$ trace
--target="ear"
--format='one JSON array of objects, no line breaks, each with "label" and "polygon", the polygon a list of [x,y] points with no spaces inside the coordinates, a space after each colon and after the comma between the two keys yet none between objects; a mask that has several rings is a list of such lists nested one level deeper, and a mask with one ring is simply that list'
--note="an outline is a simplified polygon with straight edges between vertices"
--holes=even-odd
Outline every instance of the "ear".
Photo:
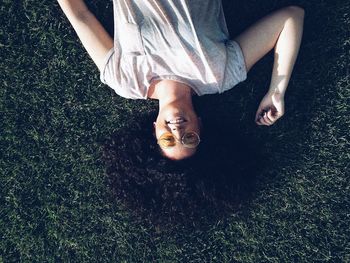
[{"label": "ear", "polygon": [[153,129],[154,127],[153,131],[153,135],[156,139],[156,122],[153,122]]}]

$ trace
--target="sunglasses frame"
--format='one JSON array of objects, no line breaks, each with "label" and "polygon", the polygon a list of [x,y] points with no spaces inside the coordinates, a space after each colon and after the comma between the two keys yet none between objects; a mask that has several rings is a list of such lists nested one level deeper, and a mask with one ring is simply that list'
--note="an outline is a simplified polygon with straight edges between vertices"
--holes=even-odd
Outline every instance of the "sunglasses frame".
[{"label": "sunglasses frame", "polygon": [[[164,149],[168,149],[173,147],[175,146],[171,146],[165,147],[161,145],[160,141],[163,135],[164,136],[166,134],[170,134],[175,140],[175,141],[179,142],[186,148],[193,149],[197,147],[200,144],[201,140],[199,134],[193,131],[189,131],[191,132],[186,132],[181,138],[181,140],[180,140],[174,136],[171,132],[166,132],[161,135],[157,140],[157,144],[158,144],[160,148]],[[184,137],[188,134],[189,134],[192,133],[196,135],[198,139],[198,143],[194,147],[190,147],[186,144],[184,142]]]}]

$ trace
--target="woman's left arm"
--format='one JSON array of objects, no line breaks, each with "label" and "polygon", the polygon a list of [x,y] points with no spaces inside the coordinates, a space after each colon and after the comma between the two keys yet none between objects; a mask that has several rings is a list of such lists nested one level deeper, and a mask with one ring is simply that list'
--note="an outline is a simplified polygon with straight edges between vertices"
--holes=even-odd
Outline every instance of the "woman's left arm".
[{"label": "woman's left arm", "polygon": [[279,10],[263,18],[245,31],[235,39],[240,45],[244,55],[247,71],[259,60],[274,47],[274,62],[270,86],[268,92],[264,97],[261,102],[256,113],[255,122],[259,125],[271,125],[284,114],[284,97],[299,50],[303,30],[304,10],[296,6],[291,6]]}]

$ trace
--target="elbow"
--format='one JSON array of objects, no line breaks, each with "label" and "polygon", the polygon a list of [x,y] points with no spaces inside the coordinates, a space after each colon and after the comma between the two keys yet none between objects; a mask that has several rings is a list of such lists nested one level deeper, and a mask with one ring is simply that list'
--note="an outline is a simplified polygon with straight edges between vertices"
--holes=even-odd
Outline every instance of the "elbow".
[{"label": "elbow", "polygon": [[91,18],[92,14],[89,9],[83,9],[85,10],[80,10],[76,12],[75,16],[78,21],[85,22],[89,20]]},{"label": "elbow", "polygon": [[74,20],[85,21],[91,14],[88,8],[83,1],[79,1],[73,0],[75,1],[69,0],[59,0],[57,1],[63,11],[69,20]]},{"label": "elbow", "polygon": [[304,19],[305,14],[305,10],[301,7],[292,5],[293,6],[289,6],[285,9],[287,9],[290,16],[296,17],[302,19]]}]

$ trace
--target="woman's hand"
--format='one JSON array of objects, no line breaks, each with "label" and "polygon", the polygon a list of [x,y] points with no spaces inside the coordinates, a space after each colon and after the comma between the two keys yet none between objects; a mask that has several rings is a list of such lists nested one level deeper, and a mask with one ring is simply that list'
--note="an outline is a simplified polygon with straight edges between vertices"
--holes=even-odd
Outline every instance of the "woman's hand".
[{"label": "woman's hand", "polygon": [[256,113],[255,122],[259,125],[265,125],[269,126],[271,125],[278,119],[284,115],[284,94],[272,92],[268,92],[264,97],[261,102]]}]

